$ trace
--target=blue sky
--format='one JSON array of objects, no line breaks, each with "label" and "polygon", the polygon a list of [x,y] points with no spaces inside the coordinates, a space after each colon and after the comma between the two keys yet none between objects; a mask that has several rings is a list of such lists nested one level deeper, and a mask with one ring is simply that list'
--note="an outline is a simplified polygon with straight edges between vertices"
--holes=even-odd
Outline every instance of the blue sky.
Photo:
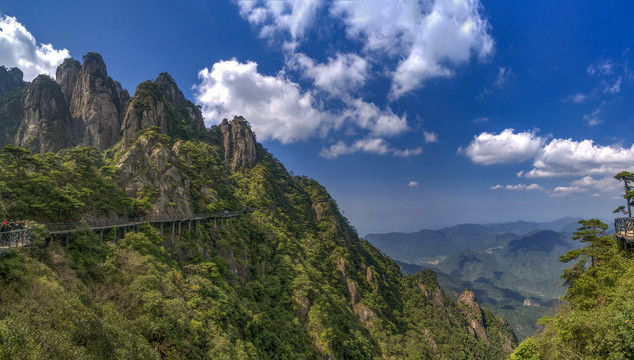
[{"label": "blue sky", "polygon": [[93,50],[103,55],[110,75],[132,93],[137,84],[167,70],[189,99],[202,106],[208,126],[239,113],[249,119],[260,141],[293,172],[314,178],[326,186],[358,232],[415,231],[427,226],[468,222],[494,222],[516,220],[550,220],[565,216],[611,218],[611,210],[621,204],[619,183],[610,178],[619,170],[634,170],[634,141],[628,136],[634,125],[634,76],[629,66],[634,36],[631,2],[549,1],[518,2],[461,0],[341,1],[98,1],[0,1],[0,64],[22,68],[28,81],[42,71],[54,76],[54,68],[68,55],[80,60],[85,53]]}]

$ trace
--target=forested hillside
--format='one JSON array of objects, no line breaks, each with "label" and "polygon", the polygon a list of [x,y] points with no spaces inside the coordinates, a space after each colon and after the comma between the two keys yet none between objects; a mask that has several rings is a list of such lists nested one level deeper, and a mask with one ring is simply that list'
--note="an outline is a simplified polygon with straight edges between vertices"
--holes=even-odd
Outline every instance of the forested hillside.
[{"label": "forested hillside", "polygon": [[[205,129],[199,108],[187,100],[167,73],[139,85],[132,97],[109,77],[99,54],[89,53],[81,64],[70,59],[60,66],[56,81],[37,78],[33,83],[11,82],[1,105],[0,126],[12,125],[0,158],[0,218],[27,220],[34,231],[34,244],[0,256],[0,357],[10,359],[126,358],[213,359],[505,359],[518,342],[507,321],[480,307],[472,292],[467,290],[456,303],[443,293],[432,270],[402,277],[398,264],[359,237],[325,189],[313,179],[292,175],[257,141],[247,121],[240,116]],[[178,236],[146,224],[118,239],[107,233],[104,243],[88,227],[80,227],[67,239],[51,238],[42,224],[135,216],[181,216],[247,208],[255,210],[215,225],[206,221]],[[15,78],[17,71],[0,68],[0,79]]]},{"label": "forested hillside", "polygon": [[568,286],[564,301],[555,315],[541,319],[540,323],[545,327],[543,332],[522,342],[510,359],[528,359],[634,359],[634,263],[631,257],[631,252],[623,249],[624,243],[617,242],[613,236],[606,234],[607,224],[595,219],[580,221],[580,226],[575,236],[585,247],[568,252],[559,259],[571,266],[563,271],[562,278]]}]

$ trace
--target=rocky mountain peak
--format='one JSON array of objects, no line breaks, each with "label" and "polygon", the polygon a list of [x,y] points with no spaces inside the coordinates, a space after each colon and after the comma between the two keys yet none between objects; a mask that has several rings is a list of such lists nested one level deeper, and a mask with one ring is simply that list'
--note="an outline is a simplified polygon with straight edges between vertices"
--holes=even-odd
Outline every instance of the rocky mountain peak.
[{"label": "rocky mountain peak", "polygon": [[81,68],[81,64],[76,60],[72,58],[66,58],[61,65],[59,65],[56,71],[56,81],[60,86],[67,104],[71,103],[73,89],[80,72]]},{"label": "rocky mountain peak", "polygon": [[35,152],[55,151],[73,145],[77,138],[79,128],[73,123],[61,88],[53,79],[46,75],[40,75],[27,87],[24,103],[24,118],[15,137],[15,145],[30,149]]},{"label": "rocky mountain peak", "polygon": [[243,117],[239,116],[230,121],[224,118],[219,126],[222,142],[225,152],[225,164],[235,171],[239,169],[246,169],[254,167],[257,160],[256,145],[256,139],[248,122]]},{"label": "rocky mountain peak", "polygon": [[106,149],[119,141],[124,108],[126,104],[121,102],[120,93],[115,82],[108,76],[106,66],[100,54],[92,52],[87,54],[83,57],[83,62],[73,88],[70,104],[70,111],[73,118],[80,120],[85,124],[85,130],[82,141],[85,144],[95,146],[101,149]]},{"label": "rocky mountain peak", "polygon": [[14,67],[14,68],[7,69],[5,66],[0,66],[0,96],[7,92],[11,91],[17,88],[20,88],[26,86],[26,82],[23,81],[23,72],[19,69]]},{"label": "rocky mountain peak", "polygon": [[482,310],[478,303],[475,294],[470,289],[466,289],[461,295],[458,301],[459,309],[469,322],[469,332],[473,335],[478,335],[476,336],[488,342],[488,338],[484,324]]},{"label": "rocky mountain peak", "polygon": [[195,138],[204,127],[202,115],[198,107],[186,99],[171,76],[167,73],[161,73],[155,81],[148,80],[138,85],[133,96],[130,100],[130,105],[125,115],[121,128],[123,136],[122,147],[126,146],[130,141],[135,139],[140,131],[152,127],[158,127],[162,133],[178,139],[188,139]]}]

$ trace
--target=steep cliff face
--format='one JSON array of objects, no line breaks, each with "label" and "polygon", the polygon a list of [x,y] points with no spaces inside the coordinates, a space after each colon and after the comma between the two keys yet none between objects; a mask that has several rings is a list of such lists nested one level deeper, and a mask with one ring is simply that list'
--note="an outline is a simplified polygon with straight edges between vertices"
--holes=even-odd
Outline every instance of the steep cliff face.
[{"label": "steep cliff face", "polygon": [[189,139],[196,138],[204,127],[202,115],[198,107],[186,99],[170,75],[162,72],[155,81],[146,81],[140,84],[135,91],[134,95],[130,100],[130,104],[124,118],[122,128],[122,147],[125,147],[128,142],[133,141],[141,130],[151,127],[158,127],[162,133],[176,139]]},{"label": "steep cliff face", "polygon": [[120,170],[120,175],[117,182],[126,192],[128,196],[140,199],[144,197],[151,198],[152,207],[149,214],[158,216],[193,215],[193,210],[189,197],[190,185],[190,180],[187,175],[180,171],[177,166],[179,160],[175,152],[181,143],[176,143],[173,148],[169,144],[169,139],[159,133],[155,129],[151,129],[140,136],[130,145],[120,158],[116,165]]},{"label": "steep cliff face", "polygon": [[219,126],[222,142],[225,152],[225,163],[231,170],[235,171],[239,169],[249,169],[255,166],[257,160],[257,156],[255,143],[256,143],[255,137],[247,121],[242,117],[236,117],[230,122],[224,119]]},{"label": "steep cliff face", "polygon": [[0,66],[0,130],[0,149],[8,144],[12,143],[17,132],[21,121],[23,117],[23,98],[27,83],[23,81],[23,72],[17,68],[6,69],[4,66]]},{"label": "steep cliff face", "polygon": [[84,123],[85,127],[82,143],[98,147],[100,149],[105,149],[115,144],[120,138],[120,132],[123,115],[123,105],[116,84],[107,74],[106,66],[101,56],[96,53],[89,53],[84,56],[82,65],[73,88],[70,104],[70,112],[73,118],[80,120]]},{"label": "steep cliff face", "polygon": [[60,65],[59,65],[56,71],[56,81],[59,85],[63,93],[67,104],[70,106],[73,90],[81,69],[81,64],[76,60],[72,58],[68,58]]},{"label": "steep cliff face", "polygon": [[81,127],[73,121],[68,110],[62,89],[53,79],[46,75],[39,75],[28,87],[24,101],[24,116],[14,141],[17,146],[30,149],[34,152],[39,153],[54,151],[74,145],[78,139]]},{"label": "steep cliff face", "polygon": [[485,327],[482,311],[477,301],[474,293],[470,289],[466,289],[461,295],[458,301],[462,314],[466,317],[469,323],[469,330],[473,335],[477,335],[477,337],[488,342],[488,338]]}]

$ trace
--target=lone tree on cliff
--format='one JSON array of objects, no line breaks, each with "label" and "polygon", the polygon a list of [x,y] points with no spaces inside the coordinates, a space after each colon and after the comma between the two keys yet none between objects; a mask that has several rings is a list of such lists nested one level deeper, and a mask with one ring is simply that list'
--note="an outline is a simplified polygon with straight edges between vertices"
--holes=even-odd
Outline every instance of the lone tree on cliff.
[{"label": "lone tree on cliff", "polygon": [[625,209],[626,207],[622,205],[615,209],[613,213],[621,212],[628,215],[628,217],[632,218],[631,207],[634,203],[634,191],[632,187],[634,184],[634,174],[627,171],[623,171],[614,176],[614,180],[623,181],[624,185],[624,190],[625,192],[623,196],[626,200],[627,212]]}]

